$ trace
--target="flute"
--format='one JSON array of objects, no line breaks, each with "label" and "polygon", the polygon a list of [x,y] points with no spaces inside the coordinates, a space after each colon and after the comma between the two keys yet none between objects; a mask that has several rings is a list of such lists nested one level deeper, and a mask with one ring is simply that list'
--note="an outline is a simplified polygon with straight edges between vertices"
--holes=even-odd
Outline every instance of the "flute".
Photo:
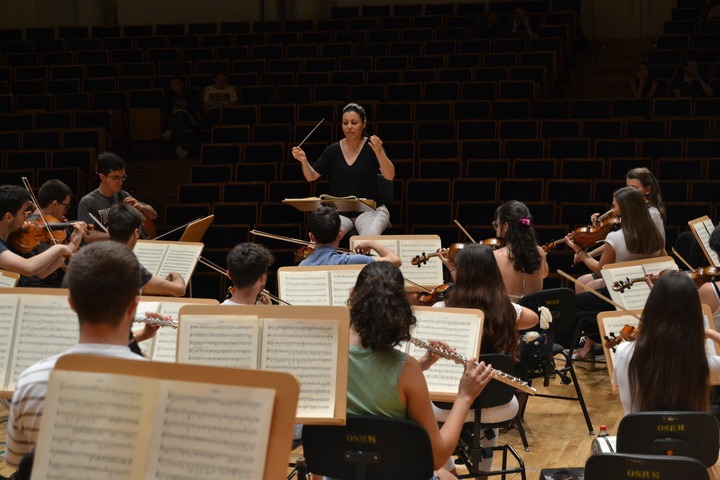
[{"label": "flute", "polygon": [[[410,340],[414,345],[425,349],[437,355],[463,365],[467,363],[468,359],[455,353],[439,348],[415,337],[411,337]],[[521,391],[532,395],[536,394],[536,389],[530,386],[528,383],[517,377],[512,376],[499,370],[494,370],[492,378],[513,387]],[[477,361],[474,365],[478,365]]]},{"label": "flute", "polygon": [[159,319],[148,317],[144,315],[136,315],[133,320],[133,322],[138,323],[144,323],[152,325],[158,325],[162,327],[167,327],[178,328],[178,321],[173,319],[167,320]]}]

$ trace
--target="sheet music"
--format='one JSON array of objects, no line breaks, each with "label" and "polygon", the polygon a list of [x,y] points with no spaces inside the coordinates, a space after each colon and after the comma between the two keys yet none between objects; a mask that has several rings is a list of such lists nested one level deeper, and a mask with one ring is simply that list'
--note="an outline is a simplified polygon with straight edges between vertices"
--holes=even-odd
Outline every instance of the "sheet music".
[{"label": "sheet music", "polygon": [[[434,287],[443,283],[443,267],[441,261],[436,257],[431,258],[420,267],[411,264],[411,260],[417,256],[433,253],[442,247],[439,236],[433,235],[399,235],[397,236],[354,236],[350,238],[350,246],[353,250],[357,244],[364,240],[374,240],[396,253],[401,259],[403,263],[400,268],[404,277],[413,282],[428,287]],[[372,255],[378,256],[373,250]]]},{"label": "sheet music", "polygon": [[32,478],[107,478],[133,480],[139,478],[175,478],[205,476],[221,479],[242,478],[251,479],[262,478],[275,396],[274,390],[187,382],[157,380],[145,377],[104,373],[54,371],[51,377],[42,424],[43,431],[51,431],[53,436],[40,436]]},{"label": "sheet music", "polygon": [[261,369],[267,370],[286,371],[294,374],[301,383],[299,402],[297,417],[332,417],[335,405],[337,366],[335,360],[338,355],[337,347],[338,323],[319,320],[266,318],[264,321],[264,332],[262,348]]},{"label": "sheet music", "polygon": [[11,272],[0,271],[0,288],[12,288],[16,286],[20,277]]},{"label": "sheet music", "polygon": [[292,305],[331,305],[330,277],[327,271],[295,271],[282,268],[278,272],[278,288],[279,296]]},{"label": "sheet music", "polygon": [[15,354],[11,361],[10,374],[8,381],[8,390],[14,389],[16,379],[25,369],[39,361],[62,352],[76,344],[79,336],[79,328],[77,316],[70,308],[67,297],[63,295],[20,295],[14,345]]},{"label": "sheet music", "polygon": [[330,306],[342,306],[346,305],[350,295],[350,291],[356,283],[360,270],[330,270],[331,284],[331,288],[332,298]]},{"label": "sheet music", "polygon": [[696,237],[701,245],[706,256],[713,266],[720,266],[720,259],[716,253],[709,247],[709,239],[715,227],[712,221],[705,215],[696,221],[687,222],[692,229]]},{"label": "sheet music", "polygon": [[133,250],[133,251],[141,265],[153,274],[157,274],[162,263],[167,248],[167,244],[158,242],[144,241],[138,241]]},{"label": "sheet music", "polygon": [[[145,478],[144,471],[147,447],[150,434],[150,420],[155,411],[156,397],[155,389],[148,388],[149,379],[129,376],[100,373],[60,371],[55,370],[51,376],[43,414],[41,429],[52,432],[52,437],[40,435],[33,470],[33,479],[80,478],[136,479]],[[99,453],[89,454],[90,449]]]},{"label": "sheet music", "polygon": [[638,279],[650,274],[658,274],[664,270],[673,269],[677,269],[676,262],[669,257],[662,257],[658,259],[648,259],[638,262],[628,262],[612,264],[603,268],[601,274],[609,293],[611,299],[615,302],[630,310],[637,309],[643,309],[651,288],[643,281],[634,282],[631,287],[626,289],[622,292],[613,291],[613,284],[616,282],[626,282],[629,280]]},{"label": "sheet music", "polygon": [[181,318],[181,324],[179,328],[177,360],[180,363],[187,363],[238,368],[258,369],[260,333],[260,321],[257,316],[242,316],[220,315],[203,316],[199,315],[186,315]]},{"label": "sheet music", "polygon": [[161,266],[158,270],[157,276],[164,278],[171,272],[178,272],[187,284],[192,274],[203,247],[202,245],[192,244],[183,244],[177,243],[169,245]]},{"label": "sheet music", "polygon": [[[630,315],[622,313],[619,313],[604,317],[598,317],[598,322],[602,324],[600,332],[603,337],[613,334],[618,338],[622,329],[627,325],[637,328],[639,321],[638,319]],[[606,357],[608,361],[608,369],[611,376],[614,363],[615,353],[613,349],[604,348]],[[605,340],[603,340],[604,345]]]},{"label": "sheet music", "polygon": [[[145,301],[140,301],[136,310],[137,315],[145,314],[147,312],[158,312],[160,307],[160,301],[155,301],[151,302]],[[157,334],[156,336],[138,343],[139,346],[143,355],[149,358],[153,358]],[[137,329],[144,327],[144,324],[139,322],[134,322],[131,328],[134,332]],[[157,332],[159,335],[160,331]]]},{"label": "sheet music", "polygon": [[[418,322],[412,329],[411,335],[421,340],[442,340],[452,347],[456,349],[458,354],[467,358],[475,357],[479,351],[482,332],[482,321],[477,314],[467,314],[450,312],[442,308],[433,308],[428,310],[413,309]],[[441,359],[424,372],[430,392],[456,394],[460,379],[464,371],[462,366],[450,360]],[[404,348],[407,353],[418,359],[427,351],[408,342]]]},{"label": "sheet music", "polygon": [[19,295],[9,294],[0,295],[0,331],[5,332],[0,338],[0,363],[3,367],[0,371],[0,384],[3,390],[9,390],[7,385],[8,379],[8,366],[9,368],[12,352],[12,345],[15,322],[19,301]]},{"label": "sheet music", "polygon": [[213,385],[190,382],[167,381],[161,383],[159,390],[159,407],[155,416],[145,478],[170,479],[203,477],[217,479],[245,479],[252,480],[262,478],[268,445],[275,394],[275,390],[224,385]]}]

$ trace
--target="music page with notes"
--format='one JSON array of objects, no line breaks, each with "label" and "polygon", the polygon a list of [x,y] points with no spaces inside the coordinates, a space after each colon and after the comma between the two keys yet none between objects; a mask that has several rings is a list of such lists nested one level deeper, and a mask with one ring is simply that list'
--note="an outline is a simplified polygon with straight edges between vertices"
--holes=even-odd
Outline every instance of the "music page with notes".
[{"label": "music page with notes", "polygon": [[664,270],[677,269],[677,265],[672,257],[658,257],[628,262],[622,262],[605,265],[601,270],[601,274],[609,293],[611,299],[628,310],[643,309],[651,288],[643,279],[646,275],[656,275]]}]

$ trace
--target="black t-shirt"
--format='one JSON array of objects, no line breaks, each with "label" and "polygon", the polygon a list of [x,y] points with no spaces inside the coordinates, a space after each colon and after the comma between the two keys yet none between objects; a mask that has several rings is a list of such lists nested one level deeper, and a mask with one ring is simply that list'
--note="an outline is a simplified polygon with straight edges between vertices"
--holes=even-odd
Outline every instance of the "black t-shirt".
[{"label": "black t-shirt", "polygon": [[313,164],[313,168],[322,175],[328,176],[329,184],[329,194],[338,197],[354,195],[359,198],[365,198],[375,200],[378,206],[382,205],[382,199],[380,193],[378,175],[380,171],[379,162],[374,152],[366,141],[352,166],[346,162],[339,143],[335,143],[326,148],[318,160]]}]

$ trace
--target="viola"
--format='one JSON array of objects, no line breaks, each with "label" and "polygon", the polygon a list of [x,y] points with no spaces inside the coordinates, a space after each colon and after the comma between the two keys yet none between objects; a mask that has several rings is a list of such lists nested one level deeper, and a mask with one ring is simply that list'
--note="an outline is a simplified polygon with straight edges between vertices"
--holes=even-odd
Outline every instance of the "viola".
[{"label": "viola", "polygon": [[[22,228],[12,233],[8,239],[11,246],[17,251],[24,254],[36,249],[42,243],[65,243],[68,238],[68,235],[65,229],[74,227],[72,223],[65,222],[61,222],[55,216],[44,214],[45,222],[41,216],[33,221],[26,221]],[[88,229],[91,230],[93,226],[88,224]],[[48,222],[46,227],[45,221]]]},{"label": "viola", "polygon": [[443,300],[446,294],[453,285],[452,283],[444,283],[434,288],[429,292],[415,292],[409,293],[409,298],[412,303],[421,306],[430,306],[439,301]]},{"label": "viola", "polygon": [[617,335],[613,332],[605,336],[605,341],[603,345],[609,349],[614,349],[617,345],[623,341],[634,341],[638,330],[636,327],[629,325],[625,325],[620,331]]}]

